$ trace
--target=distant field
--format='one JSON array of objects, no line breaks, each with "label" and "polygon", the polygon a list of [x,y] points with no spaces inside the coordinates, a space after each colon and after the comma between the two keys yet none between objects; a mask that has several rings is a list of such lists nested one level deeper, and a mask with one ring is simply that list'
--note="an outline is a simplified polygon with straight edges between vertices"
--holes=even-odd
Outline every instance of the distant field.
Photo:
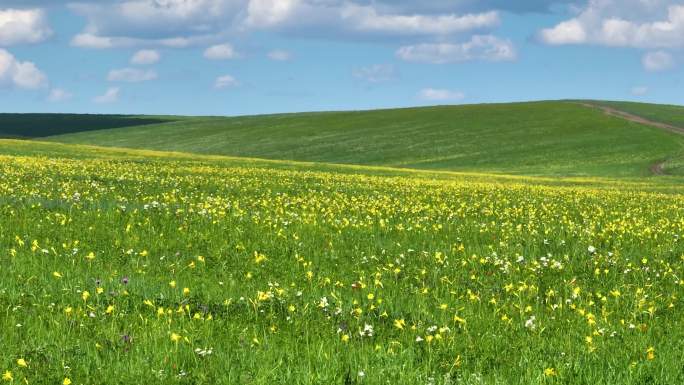
[{"label": "distant field", "polygon": [[[85,132],[49,137],[53,141],[122,147],[287,160],[385,166],[441,170],[476,171],[512,174],[558,176],[646,176],[654,163],[678,158],[682,150],[683,137],[605,115],[599,111],[568,102],[536,102],[526,103],[436,107],[356,112],[311,113],[225,118],[190,118],[168,123]],[[684,172],[672,167],[671,173]]]},{"label": "distant field", "polygon": [[680,127],[684,128],[684,106],[648,104],[644,103],[624,102],[599,101],[598,104],[609,106],[652,120],[658,121]]}]

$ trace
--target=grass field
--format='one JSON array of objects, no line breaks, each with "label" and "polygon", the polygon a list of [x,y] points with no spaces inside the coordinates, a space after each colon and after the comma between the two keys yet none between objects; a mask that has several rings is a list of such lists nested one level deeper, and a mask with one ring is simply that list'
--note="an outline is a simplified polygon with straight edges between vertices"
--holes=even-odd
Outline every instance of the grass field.
[{"label": "grass field", "polygon": [[[654,163],[681,158],[683,140],[680,136],[605,115],[599,111],[570,102],[537,102],[530,103],[436,107],[393,110],[297,114],[227,118],[190,118],[162,124],[77,133],[49,138],[55,141],[109,146],[300,161],[374,165],[436,170],[481,171],[510,174],[560,176],[645,176]],[[684,174],[680,167],[669,167],[671,173]]]},{"label": "grass field", "polygon": [[485,175],[437,180],[357,168],[353,174],[326,171],[324,166],[272,166],[269,162],[223,159],[184,159],[128,150],[128,155],[101,149],[6,141],[0,147],[2,163],[0,244],[4,253],[0,282],[3,340],[2,364],[17,382],[56,383],[65,378],[82,383],[294,383],[589,383],[606,384],[677,383],[682,381],[681,312],[683,249],[679,241],[684,225],[682,196],[647,192],[623,182],[600,181],[602,188],[538,186],[533,179],[508,179]]},{"label": "grass field", "polygon": [[[340,151],[298,147],[294,161],[190,153],[209,129],[217,135],[208,142],[226,143],[232,131],[241,132],[241,144],[261,137],[247,128],[226,129],[225,122],[293,120],[298,115],[238,118],[177,118],[177,122],[85,132],[48,139],[88,143],[111,136],[114,147],[152,142],[149,149],[112,148],[31,140],[0,140],[0,382],[39,384],[446,384],[676,384],[684,382],[684,280],[684,203],[682,175],[648,176],[648,165],[679,154],[681,139],[673,134],[623,121],[571,103],[542,103],[385,111],[391,116],[381,126],[382,112],[301,115],[308,123],[262,127],[291,127],[296,138],[329,121],[329,140],[341,140]],[[407,154],[396,147],[422,115],[439,151],[463,147],[473,160],[480,151],[482,163],[430,163],[426,153]],[[385,127],[371,132],[373,153],[352,161],[353,127]],[[183,123],[195,130],[175,152],[157,151],[168,138],[153,131],[178,135]],[[523,131],[534,144],[549,130],[564,140],[548,138],[558,156],[513,137]],[[274,138],[267,158],[289,158]],[[225,144],[244,156],[259,148]],[[394,136],[382,143],[381,137],[396,120]],[[480,133],[481,140],[465,135],[469,128]],[[602,142],[604,156],[591,146]],[[363,124],[346,120],[356,113]],[[459,115],[470,124],[453,123]],[[503,158],[483,153],[489,148]]]}]

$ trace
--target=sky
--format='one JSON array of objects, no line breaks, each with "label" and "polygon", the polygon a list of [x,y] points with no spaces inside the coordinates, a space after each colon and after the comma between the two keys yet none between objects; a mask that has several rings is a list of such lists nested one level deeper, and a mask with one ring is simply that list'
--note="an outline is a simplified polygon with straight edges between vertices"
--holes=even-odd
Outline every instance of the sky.
[{"label": "sky", "polygon": [[684,0],[235,0],[0,0],[0,112],[51,112],[204,115],[236,115],[325,110],[354,110],[444,104],[462,104],[574,98],[627,100],[684,105]]}]

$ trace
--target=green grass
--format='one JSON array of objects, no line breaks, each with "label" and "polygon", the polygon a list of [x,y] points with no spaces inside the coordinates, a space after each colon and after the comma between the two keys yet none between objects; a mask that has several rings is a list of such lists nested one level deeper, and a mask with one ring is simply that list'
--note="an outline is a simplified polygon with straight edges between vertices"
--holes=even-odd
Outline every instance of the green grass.
[{"label": "green grass", "polygon": [[670,105],[664,105],[629,102],[618,102],[600,101],[596,103],[616,108],[623,111],[631,113],[635,115],[643,117],[647,119],[672,125],[677,127],[684,128],[684,106]]},{"label": "green grass", "polygon": [[[684,265],[684,199],[681,194],[662,194],[652,191],[680,179],[672,177],[619,181],[595,178],[569,179],[522,177],[283,162],[91,147],[0,139],[0,373],[11,372],[14,383],[61,384],[67,377],[75,384],[408,384],[625,384],[627,385],[684,383],[684,320],[682,309]],[[372,325],[372,337],[362,331]]]},{"label": "green grass", "polygon": [[678,157],[682,150],[682,138],[674,134],[607,116],[598,111],[568,102],[536,102],[528,103],[437,107],[354,112],[311,113],[227,118],[191,118],[167,123],[69,134],[48,138],[55,141],[96,145],[300,161],[387,166],[420,169],[470,171],[525,175],[638,177],[648,175],[650,167],[657,162]]}]

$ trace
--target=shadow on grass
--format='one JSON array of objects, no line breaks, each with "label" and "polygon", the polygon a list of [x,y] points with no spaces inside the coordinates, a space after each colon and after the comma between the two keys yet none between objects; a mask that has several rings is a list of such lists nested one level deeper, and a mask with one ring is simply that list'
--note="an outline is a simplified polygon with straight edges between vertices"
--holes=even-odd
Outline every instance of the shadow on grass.
[{"label": "shadow on grass", "polygon": [[46,137],[56,135],[88,131],[155,124],[169,122],[169,119],[120,115],[96,115],[74,114],[0,114],[0,138],[26,139]]}]

